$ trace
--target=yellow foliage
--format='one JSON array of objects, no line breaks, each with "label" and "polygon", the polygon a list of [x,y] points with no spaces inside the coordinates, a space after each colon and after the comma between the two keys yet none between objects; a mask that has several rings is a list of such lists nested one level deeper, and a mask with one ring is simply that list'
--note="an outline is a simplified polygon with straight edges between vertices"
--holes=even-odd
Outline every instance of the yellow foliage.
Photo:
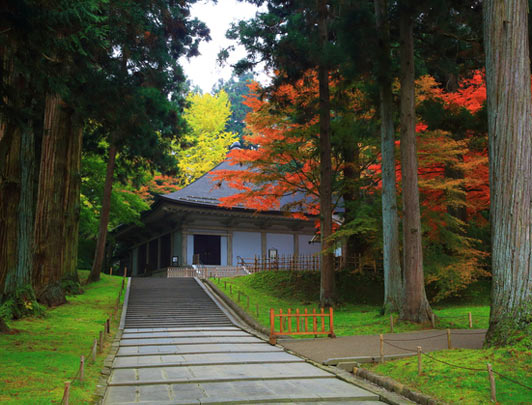
[{"label": "yellow foliage", "polygon": [[224,131],[225,125],[231,114],[230,102],[228,96],[223,90],[216,95],[204,94],[190,94],[187,99],[190,105],[185,111],[184,116],[190,130],[183,138],[184,142],[189,146],[177,151],[179,161],[178,165],[181,173],[181,182],[183,186],[189,184],[225,159],[229,146],[239,138],[236,134]]}]

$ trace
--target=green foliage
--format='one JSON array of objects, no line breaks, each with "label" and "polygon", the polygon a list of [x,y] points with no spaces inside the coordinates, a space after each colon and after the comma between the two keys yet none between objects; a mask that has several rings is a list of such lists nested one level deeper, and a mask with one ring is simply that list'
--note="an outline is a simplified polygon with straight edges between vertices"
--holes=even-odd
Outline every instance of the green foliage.
[{"label": "green foliage", "polygon": [[[81,239],[87,239],[95,237],[98,231],[100,209],[106,170],[106,163],[101,155],[90,153],[84,153],[82,157],[81,178],[82,176],[81,197],[80,230]],[[110,214],[109,229],[112,229],[120,224],[125,223],[138,222],[141,212],[149,208],[148,204],[139,196],[135,192],[136,190],[132,183],[124,183],[119,182],[114,185],[111,197],[111,209]],[[128,181],[127,176],[119,180]]]},{"label": "green foliage", "polygon": [[247,113],[251,111],[251,107],[244,105],[244,98],[250,94],[250,90],[249,86],[253,80],[253,73],[246,73],[241,75],[232,75],[228,81],[219,80],[217,84],[213,88],[213,93],[217,93],[223,90],[223,91],[227,93],[231,107],[231,115],[226,123],[225,130],[239,135],[240,142],[244,142],[242,136],[246,127],[245,120]]},{"label": "green foliage", "polygon": [[0,318],[6,321],[13,319],[19,319],[30,316],[43,316],[46,308],[37,302],[33,289],[29,284],[27,286],[17,289],[13,295],[3,302],[0,306]]}]

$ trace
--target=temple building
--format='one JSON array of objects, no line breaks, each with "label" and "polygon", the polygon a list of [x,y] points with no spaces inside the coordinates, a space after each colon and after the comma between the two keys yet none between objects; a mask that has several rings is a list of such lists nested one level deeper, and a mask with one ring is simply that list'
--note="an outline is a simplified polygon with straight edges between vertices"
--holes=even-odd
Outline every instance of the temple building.
[{"label": "temple building", "polygon": [[142,225],[133,224],[120,226],[113,234],[121,246],[120,257],[122,266],[127,265],[129,274],[134,276],[151,274],[165,270],[169,267],[183,267],[195,264],[206,266],[236,266],[251,261],[255,257],[309,256],[317,254],[320,250],[320,243],[314,241],[316,217],[308,216],[309,220],[292,218],[283,208],[290,205],[294,197],[288,196],[281,199],[280,209],[260,212],[242,207],[227,208],[220,205],[220,198],[235,195],[239,191],[230,187],[223,182],[215,182],[212,178],[212,172],[218,170],[234,170],[239,166],[232,166],[226,160],[187,186],[175,192],[157,196],[151,208],[141,216]]}]

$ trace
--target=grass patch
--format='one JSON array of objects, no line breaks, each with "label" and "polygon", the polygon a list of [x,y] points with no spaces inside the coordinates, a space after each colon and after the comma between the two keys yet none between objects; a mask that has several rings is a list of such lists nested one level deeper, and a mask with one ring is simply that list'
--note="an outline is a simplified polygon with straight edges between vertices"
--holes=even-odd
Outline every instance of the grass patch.
[{"label": "grass patch", "polygon": [[[122,277],[112,277],[102,274],[100,281],[85,286],[83,295],[69,296],[67,304],[47,310],[43,318],[34,317],[8,322],[9,327],[13,330],[12,334],[0,335],[0,403],[11,404],[41,404],[60,403],[63,394],[64,382],[69,380],[78,372],[81,355],[88,356],[94,339],[103,328],[103,324],[113,310],[122,281]],[[97,356],[95,365],[87,358],[85,368],[85,382],[76,381],[71,385],[70,402],[74,404],[90,403],[95,390],[111,338],[108,338],[104,347],[104,353]],[[82,279],[86,279],[89,273],[81,270],[80,275]],[[114,317],[113,328],[118,326],[118,317]]]},{"label": "grass patch", "polygon": [[[262,272],[247,276],[237,277],[229,279],[213,280],[231,299],[245,310],[263,326],[269,328],[269,308],[288,310],[287,308],[313,311],[319,307],[319,273],[303,272]],[[390,316],[381,314],[382,296],[382,286],[380,280],[351,274],[337,274],[337,286],[340,303],[334,310],[334,324],[335,332],[338,336],[355,335],[365,335],[390,332]],[[443,304],[434,308],[438,321],[438,328],[468,328],[468,312],[472,313],[474,328],[488,328],[489,305],[459,305],[453,304]],[[407,322],[397,322],[397,314],[394,314],[395,323],[394,332],[412,331],[430,327],[430,325],[420,325]],[[238,290],[242,293],[240,303],[238,301]],[[250,297],[248,309],[246,296]]]},{"label": "grass patch", "polygon": [[[417,357],[387,362],[383,364],[370,365],[368,368],[377,373],[389,376],[411,387],[448,403],[481,404],[490,404],[490,387],[485,363],[491,363],[494,370],[532,388],[532,352],[524,347],[515,347],[495,348],[479,350],[461,349],[449,350],[431,353],[434,358],[453,364],[481,370],[473,371],[452,367],[423,356],[423,373],[418,378],[417,371]],[[508,381],[495,375],[498,404],[519,404],[532,403],[532,391]]]}]

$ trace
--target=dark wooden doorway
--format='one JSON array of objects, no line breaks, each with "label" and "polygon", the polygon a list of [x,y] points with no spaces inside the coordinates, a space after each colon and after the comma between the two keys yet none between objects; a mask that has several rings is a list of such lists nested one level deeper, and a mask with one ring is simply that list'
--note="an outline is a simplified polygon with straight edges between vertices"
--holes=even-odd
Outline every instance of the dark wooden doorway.
[{"label": "dark wooden doorway", "polygon": [[207,265],[221,265],[221,237],[218,235],[194,235],[194,255],[199,255],[200,264]]}]

